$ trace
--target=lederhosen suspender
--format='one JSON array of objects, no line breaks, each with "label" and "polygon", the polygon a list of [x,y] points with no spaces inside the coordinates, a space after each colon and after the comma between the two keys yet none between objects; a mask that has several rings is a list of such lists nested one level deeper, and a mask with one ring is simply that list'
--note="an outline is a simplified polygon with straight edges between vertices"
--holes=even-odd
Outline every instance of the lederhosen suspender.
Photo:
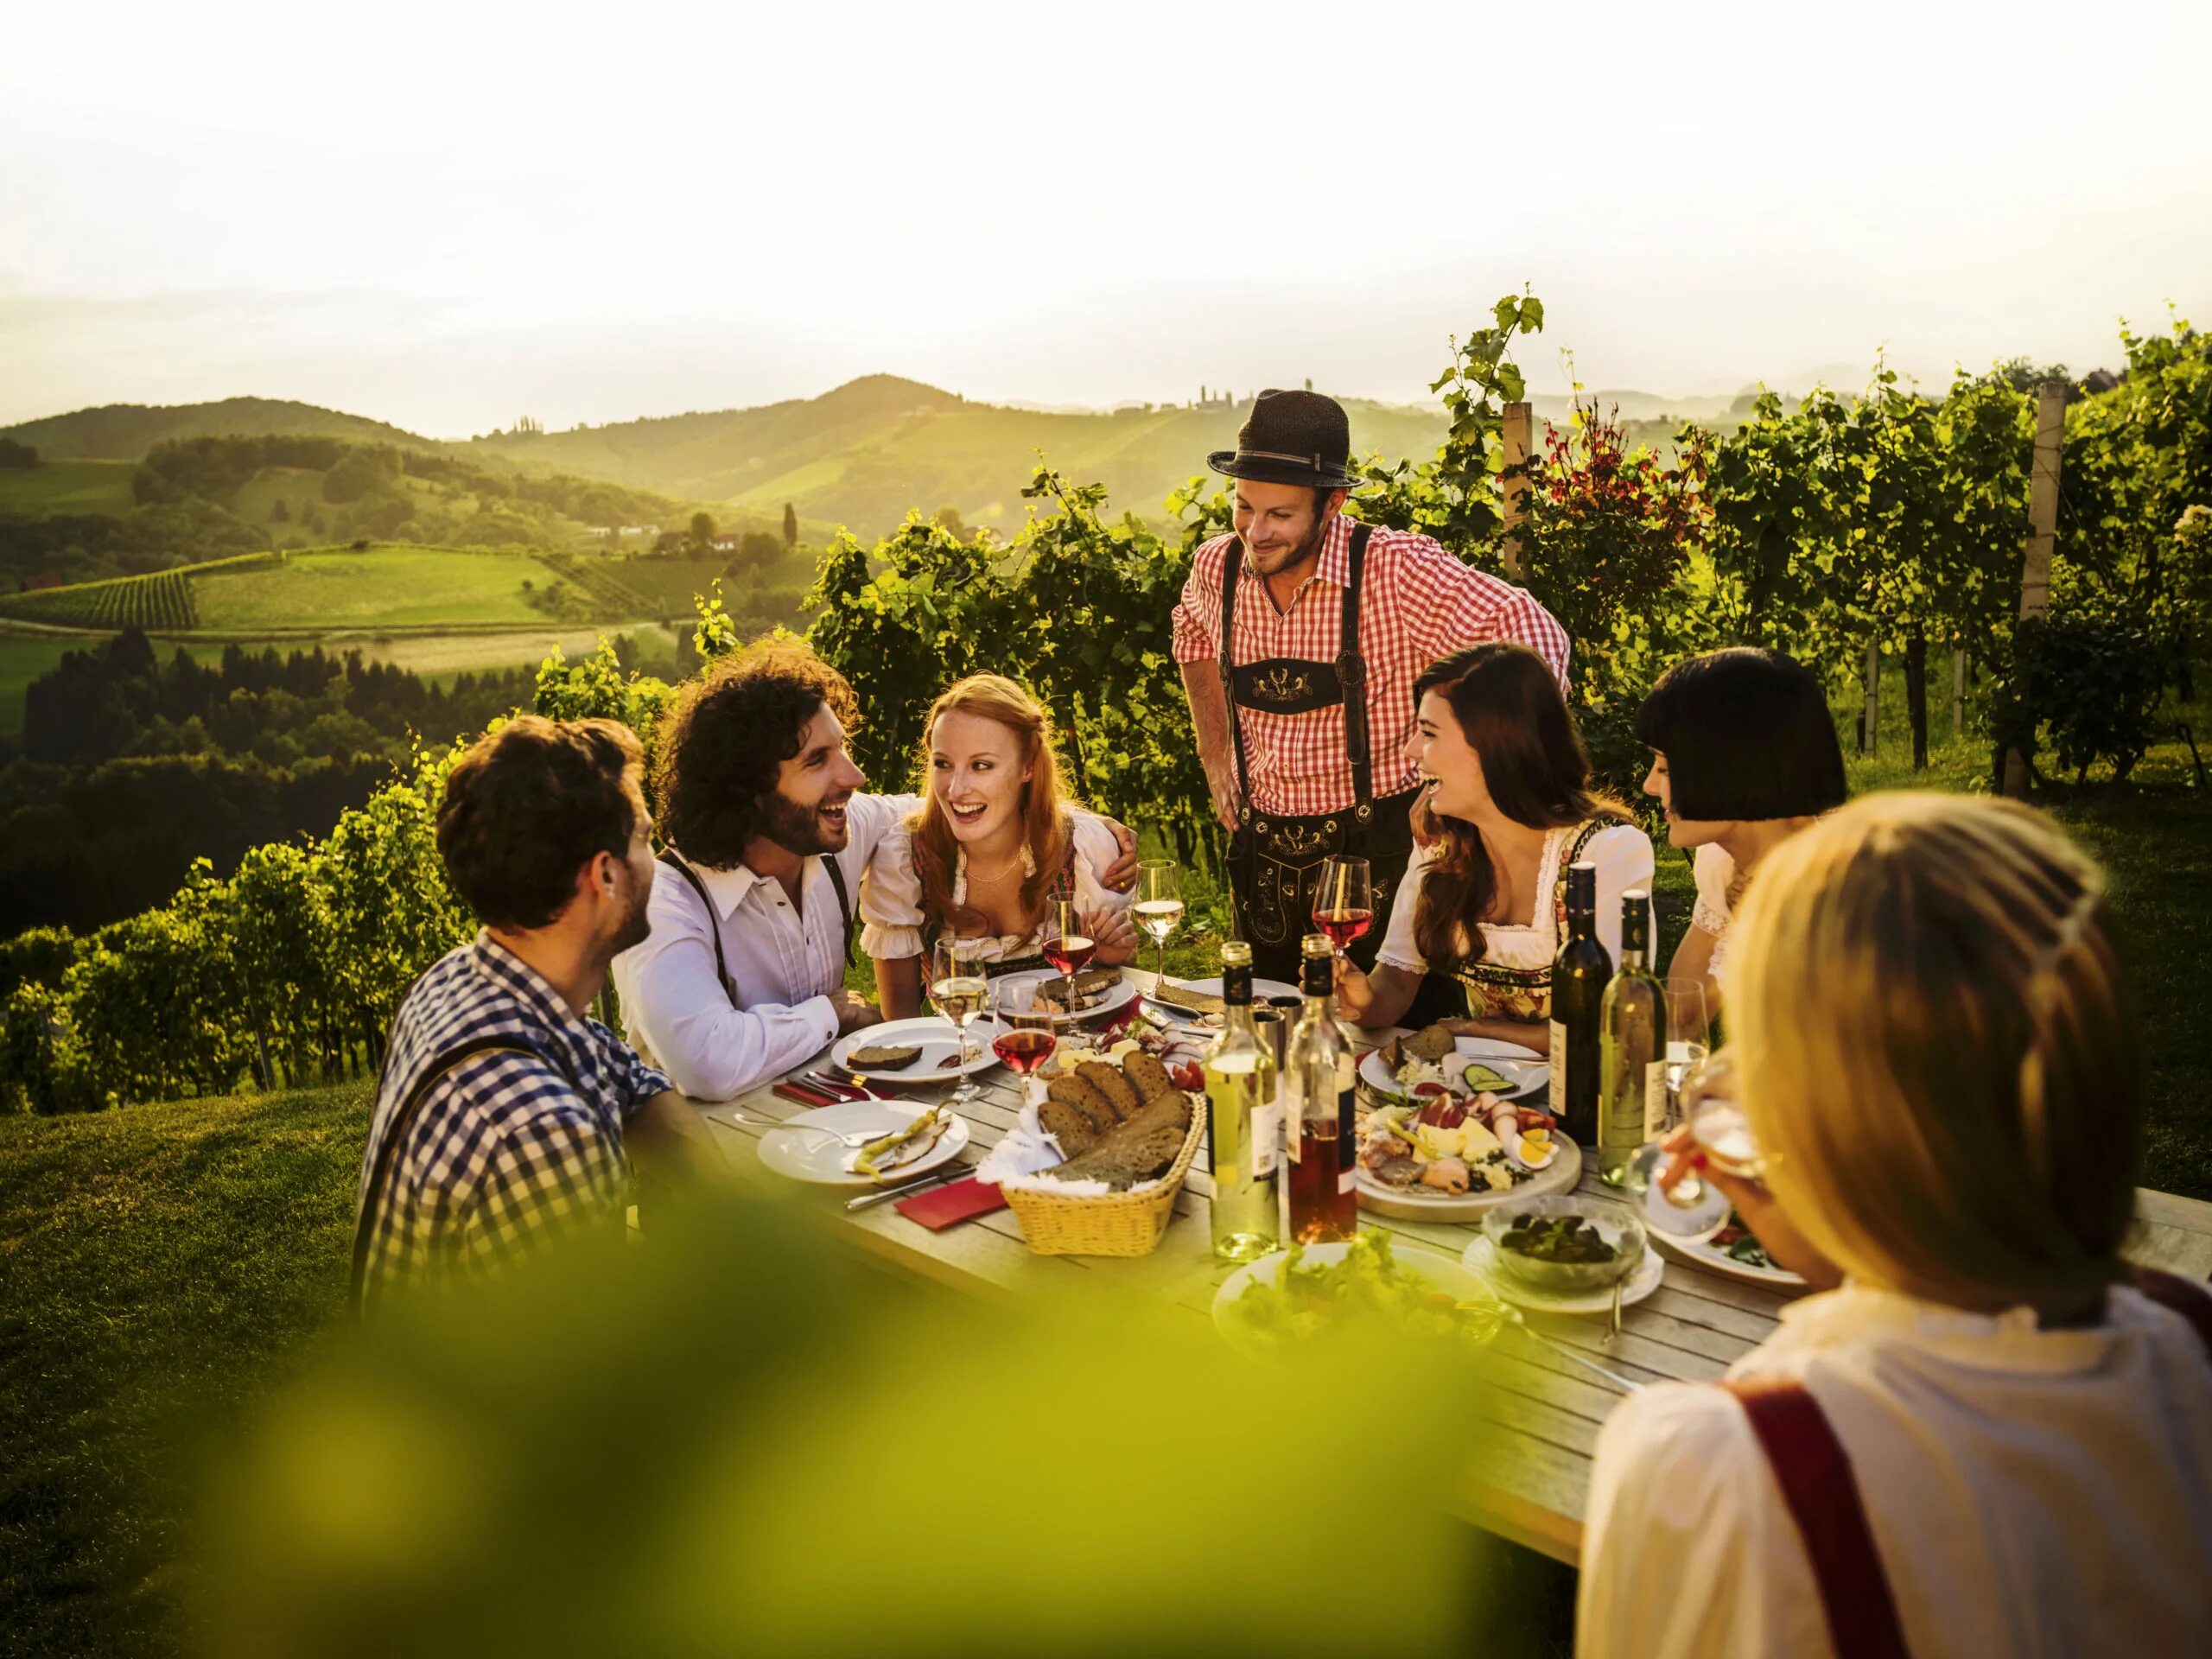
[{"label": "lederhosen suspender", "polygon": [[[427,1065],[393,1114],[372,1156],[371,1171],[356,1221],[353,1242],[349,1304],[357,1318],[364,1310],[367,1263],[384,1190],[419,1108],[432,1086],[453,1069],[468,1059],[489,1053],[507,1052],[535,1058],[556,1070],[576,1094],[582,1091],[572,1070],[557,1051],[550,1053],[512,1034],[474,1039],[439,1053]],[[381,1096],[383,1077],[380,1073],[378,1092]]]},{"label": "lederhosen suspender", "polygon": [[[734,1007],[741,1005],[728,968],[719,926],[719,913],[696,872],[671,848],[658,855],[657,861],[680,875],[692,888],[706,910],[714,948],[717,975]],[[839,909],[842,937],[844,942],[844,962],[849,968],[854,962],[851,908],[842,869],[834,856],[823,857]]]},{"label": "lederhosen suspender", "polygon": [[1359,613],[1365,554],[1372,527],[1363,523],[1354,526],[1350,541],[1347,582],[1343,592],[1340,650],[1333,662],[1325,664],[1281,660],[1237,667],[1233,661],[1234,618],[1243,551],[1240,542],[1224,552],[1218,666],[1231,730],[1243,825],[1253,820],[1246,750],[1242,734],[1240,705],[1281,715],[1310,712],[1341,700],[1345,712],[1345,747],[1354,783],[1353,823],[1347,849],[1359,850],[1373,813],[1372,769],[1365,688],[1368,673],[1359,643]]},{"label": "lederhosen suspender", "polygon": [[[1806,1548],[1837,1659],[1907,1659],[1908,1651],[1891,1587],[1882,1564],[1849,1458],[1821,1406],[1804,1384],[1790,1378],[1748,1376],[1719,1382],[1744,1408]],[[2203,1285],[2154,1269],[2133,1268],[2126,1278],[2138,1291],[2187,1319],[2212,1359],[2212,1299]]]}]

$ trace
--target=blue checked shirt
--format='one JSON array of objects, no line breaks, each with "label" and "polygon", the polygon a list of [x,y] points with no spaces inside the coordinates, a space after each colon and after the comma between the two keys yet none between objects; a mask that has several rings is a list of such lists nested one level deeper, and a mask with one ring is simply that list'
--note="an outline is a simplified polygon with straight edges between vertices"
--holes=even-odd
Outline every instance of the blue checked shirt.
[{"label": "blue checked shirt", "polygon": [[394,1023],[357,1198],[357,1230],[376,1154],[402,1102],[443,1053],[477,1039],[510,1040],[564,1061],[577,1084],[537,1054],[496,1052],[476,1055],[448,1070],[426,1092],[395,1155],[370,1227],[363,1290],[365,1310],[390,1293],[486,1279],[555,1238],[573,1230],[622,1226],[630,1178],[621,1126],[643,1103],[672,1085],[601,1023],[575,1017],[550,984],[480,930],[475,940],[443,957],[408,990]]}]

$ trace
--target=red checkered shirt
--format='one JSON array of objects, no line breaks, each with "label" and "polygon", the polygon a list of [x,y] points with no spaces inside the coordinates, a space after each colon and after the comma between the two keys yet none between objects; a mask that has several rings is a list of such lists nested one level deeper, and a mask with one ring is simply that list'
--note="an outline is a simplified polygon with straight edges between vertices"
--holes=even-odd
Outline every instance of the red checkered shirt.
[{"label": "red checkered shirt", "polygon": [[[1374,789],[1378,799],[1413,787],[1418,770],[1405,753],[1414,722],[1414,681],[1431,663],[1469,645],[1496,639],[1515,640],[1537,652],[1565,683],[1570,643],[1555,619],[1526,591],[1461,563],[1427,536],[1376,527],[1368,543],[1360,606],[1359,645],[1366,662]],[[1249,772],[1250,803],[1256,811],[1280,816],[1313,816],[1344,810],[1355,801],[1341,704],[1301,714],[1276,715],[1240,707],[1232,711],[1242,725]],[[1355,522],[1340,515],[1332,524],[1315,574],[1299,588],[1287,613],[1277,613],[1263,580],[1245,568],[1237,585],[1233,662],[1238,666],[1274,658],[1332,661],[1341,648],[1342,592],[1349,576],[1349,544]],[[1223,560],[1242,543],[1231,533],[1200,546],[1174,614],[1173,650],[1179,663],[1218,662]]]}]

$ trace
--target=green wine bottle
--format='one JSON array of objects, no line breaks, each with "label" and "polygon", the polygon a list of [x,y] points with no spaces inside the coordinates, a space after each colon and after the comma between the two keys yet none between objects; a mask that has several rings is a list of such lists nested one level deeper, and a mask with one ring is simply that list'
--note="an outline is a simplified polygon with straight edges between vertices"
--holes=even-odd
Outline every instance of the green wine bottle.
[{"label": "green wine bottle", "polygon": [[1613,969],[1611,957],[1595,935],[1596,866],[1586,861],[1569,867],[1567,883],[1567,935],[1555,957],[1551,984],[1549,1109],[1564,1134],[1585,1147],[1597,1143],[1601,1054],[1600,1027],[1603,996]]}]

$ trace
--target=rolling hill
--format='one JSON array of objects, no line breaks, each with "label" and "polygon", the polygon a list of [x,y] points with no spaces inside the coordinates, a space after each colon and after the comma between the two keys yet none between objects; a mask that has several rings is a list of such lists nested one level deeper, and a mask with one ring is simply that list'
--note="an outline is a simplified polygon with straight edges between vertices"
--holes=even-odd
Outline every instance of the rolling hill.
[{"label": "rolling hill", "polygon": [[0,429],[0,435],[35,447],[46,461],[91,460],[137,461],[156,443],[205,436],[319,436],[429,449],[443,446],[385,423],[293,401],[242,397],[207,403],[168,406],[116,404],[86,409]]}]

